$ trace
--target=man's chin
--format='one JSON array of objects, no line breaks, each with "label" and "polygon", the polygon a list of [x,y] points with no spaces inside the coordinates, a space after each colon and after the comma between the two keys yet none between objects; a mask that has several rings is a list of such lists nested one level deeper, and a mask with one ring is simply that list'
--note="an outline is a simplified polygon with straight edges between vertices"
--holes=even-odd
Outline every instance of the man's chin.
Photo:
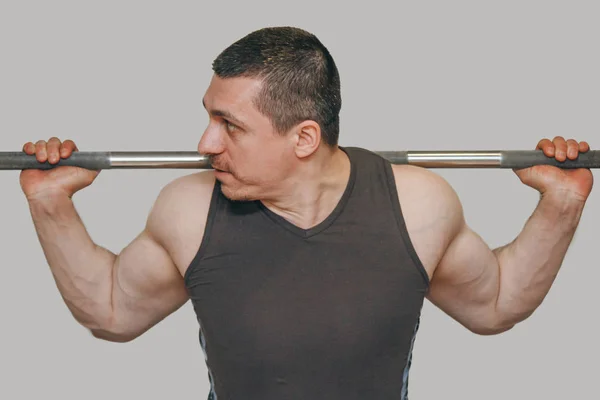
[{"label": "man's chin", "polygon": [[215,177],[220,183],[221,191],[224,196],[228,199],[232,201],[250,201],[257,200],[249,192],[247,188],[242,185],[239,181],[232,173],[218,170],[215,170]]},{"label": "man's chin", "polygon": [[231,201],[241,202],[250,201],[254,200],[248,193],[243,190],[235,190],[222,183],[221,186],[221,191],[224,196]]}]

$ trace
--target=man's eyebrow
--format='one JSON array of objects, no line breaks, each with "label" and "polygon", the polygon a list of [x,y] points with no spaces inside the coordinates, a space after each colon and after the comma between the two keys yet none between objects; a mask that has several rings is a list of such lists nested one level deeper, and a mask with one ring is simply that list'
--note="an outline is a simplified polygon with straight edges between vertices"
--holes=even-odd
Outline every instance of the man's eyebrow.
[{"label": "man's eyebrow", "polygon": [[[221,110],[210,110],[209,113],[214,116],[222,117],[226,118],[239,125],[243,127],[246,125],[240,120],[227,111]],[[203,98],[202,103],[205,109],[206,109],[205,101]]]}]

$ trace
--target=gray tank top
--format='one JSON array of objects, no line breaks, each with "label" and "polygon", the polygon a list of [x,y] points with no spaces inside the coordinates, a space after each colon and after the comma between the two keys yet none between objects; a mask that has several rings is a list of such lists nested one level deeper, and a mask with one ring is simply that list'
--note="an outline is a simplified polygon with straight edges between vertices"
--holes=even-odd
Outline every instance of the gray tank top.
[{"label": "gray tank top", "polygon": [[209,373],[210,389],[208,400],[251,399],[264,400],[325,399],[329,400],[406,399],[412,351],[425,295],[429,287],[428,277],[409,239],[400,207],[391,165],[378,155],[363,148],[340,148],[348,154],[351,165],[350,179],[337,207],[323,222],[310,229],[301,229],[268,209],[260,201],[232,202],[221,194],[219,182],[215,183],[203,241],[184,278],[200,326],[199,336]]}]

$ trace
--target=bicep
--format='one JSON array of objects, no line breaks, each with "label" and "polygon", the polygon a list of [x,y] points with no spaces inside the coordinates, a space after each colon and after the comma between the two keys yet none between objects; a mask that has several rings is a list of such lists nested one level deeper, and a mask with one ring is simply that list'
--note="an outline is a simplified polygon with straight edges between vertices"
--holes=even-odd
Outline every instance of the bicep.
[{"label": "bicep", "polygon": [[499,291],[500,271],[497,259],[494,253],[481,237],[463,221],[456,233],[451,239],[442,257],[435,270],[428,295],[428,299],[439,308],[464,326],[473,331],[483,333],[494,326],[495,306]]},{"label": "bicep", "polygon": [[121,252],[117,257],[113,268],[112,285],[113,283],[112,299],[114,324],[116,332],[123,332],[129,335],[137,336],[159,322],[182,306],[188,299],[182,277],[167,251],[146,229],[127,246]]}]

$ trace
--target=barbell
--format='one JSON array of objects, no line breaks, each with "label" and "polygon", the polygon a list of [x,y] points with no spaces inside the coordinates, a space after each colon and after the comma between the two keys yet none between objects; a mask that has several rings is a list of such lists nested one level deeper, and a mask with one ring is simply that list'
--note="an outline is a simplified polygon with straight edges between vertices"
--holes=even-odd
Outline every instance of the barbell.
[{"label": "barbell", "polygon": [[[186,151],[75,151],[68,159],[61,158],[58,163],[52,165],[48,162],[40,163],[34,155],[29,155],[23,152],[0,152],[0,170],[51,169],[60,166],[74,166],[93,170],[114,169],[212,169],[209,156],[196,152]],[[580,153],[576,159],[572,160],[559,161],[552,157],[548,157],[540,150],[504,150],[486,151],[482,150],[468,151],[447,151],[373,151],[394,164],[407,164],[430,168],[504,168],[517,169],[526,168],[537,165],[550,165],[565,169],[584,168],[600,168],[600,151],[596,150]]]}]

